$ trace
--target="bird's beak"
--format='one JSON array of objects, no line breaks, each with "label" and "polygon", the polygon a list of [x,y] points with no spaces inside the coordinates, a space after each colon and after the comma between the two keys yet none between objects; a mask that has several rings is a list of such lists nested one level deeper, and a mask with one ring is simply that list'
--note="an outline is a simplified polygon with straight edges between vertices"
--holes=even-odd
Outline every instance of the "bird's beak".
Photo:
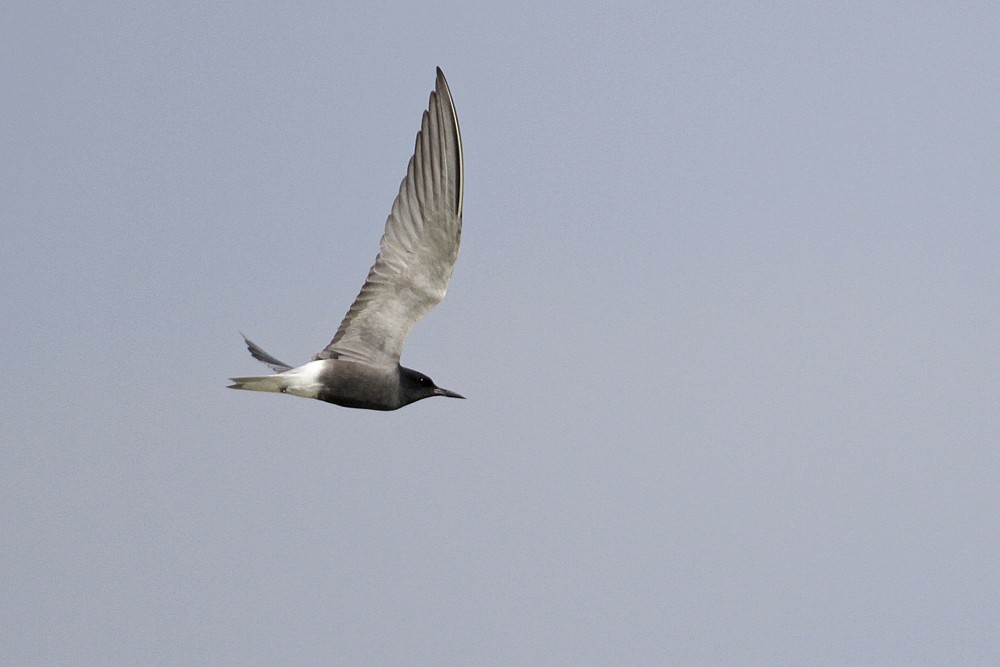
[{"label": "bird's beak", "polygon": [[465,397],[455,392],[445,389],[439,387],[435,389],[435,395],[450,397],[454,398],[465,399]]}]

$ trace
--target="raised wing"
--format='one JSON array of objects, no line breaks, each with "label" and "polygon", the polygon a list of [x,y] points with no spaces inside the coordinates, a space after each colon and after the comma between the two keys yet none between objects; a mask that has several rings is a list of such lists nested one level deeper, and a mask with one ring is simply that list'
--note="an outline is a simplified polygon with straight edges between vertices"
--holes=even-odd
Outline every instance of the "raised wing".
[{"label": "raised wing", "polygon": [[316,355],[314,359],[344,358],[375,365],[391,366],[398,363],[404,342],[413,328],[445,295],[460,246],[463,187],[462,147],[458,122],[452,98],[443,73],[437,68],[436,85],[423,116],[414,151],[385,227],[378,255],[365,283],[330,344]]}]

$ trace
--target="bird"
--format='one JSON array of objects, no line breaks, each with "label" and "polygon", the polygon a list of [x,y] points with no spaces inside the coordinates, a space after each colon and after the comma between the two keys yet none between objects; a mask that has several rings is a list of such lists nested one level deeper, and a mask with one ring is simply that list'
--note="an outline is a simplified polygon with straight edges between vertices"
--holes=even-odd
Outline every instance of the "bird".
[{"label": "bird", "polygon": [[233,377],[228,388],[288,394],[318,400],[349,408],[390,411],[432,396],[466,398],[460,394],[437,386],[427,375],[399,364],[404,341],[416,324],[444,298],[457,258],[461,239],[464,177],[461,136],[454,102],[442,70],[437,67],[435,87],[423,114],[413,153],[386,223],[377,257],[361,289],[329,344],[304,364],[295,368],[273,357],[240,332],[251,355],[274,371],[274,375]]}]

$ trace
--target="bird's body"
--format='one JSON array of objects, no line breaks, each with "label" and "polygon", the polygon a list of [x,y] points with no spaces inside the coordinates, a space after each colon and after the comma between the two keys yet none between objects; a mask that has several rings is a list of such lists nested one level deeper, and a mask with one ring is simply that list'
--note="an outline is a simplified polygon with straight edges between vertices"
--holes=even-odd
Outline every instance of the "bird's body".
[{"label": "bird's body", "polygon": [[[306,398],[312,398],[346,407],[379,410],[393,410],[425,397],[436,395],[460,397],[453,392],[435,387],[429,379],[419,372],[397,365],[393,368],[379,368],[360,363],[335,359],[325,360],[313,360],[299,367],[274,375],[239,378],[232,379],[241,385],[235,388],[290,394]],[[430,392],[424,394],[424,387]]]},{"label": "bird's body", "polygon": [[232,378],[231,388],[291,394],[353,408],[393,410],[421,399],[436,395],[462,398],[459,394],[437,387],[426,375],[399,365],[403,343],[415,324],[444,297],[460,245],[463,189],[462,151],[460,133],[454,106],[444,75],[438,68],[436,86],[422,120],[414,152],[384,230],[379,253],[360,292],[330,344],[315,355],[312,361],[294,368],[274,358],[244,336],[251,355],[277,372],[273,375]]}]

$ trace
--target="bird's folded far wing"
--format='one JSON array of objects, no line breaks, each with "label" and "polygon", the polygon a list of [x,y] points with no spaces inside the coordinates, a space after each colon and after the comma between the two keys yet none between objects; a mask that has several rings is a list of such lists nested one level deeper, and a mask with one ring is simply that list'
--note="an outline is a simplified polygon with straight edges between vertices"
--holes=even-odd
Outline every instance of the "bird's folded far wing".
[{"label": "bird's folded far wing", "polygon": [[243,337],[249,351],[254,358],[268,366],[277,373],[281,373],[290,370],[292,367],[270,355],[257,345],[241,332],[241,336]]},{"label": "bird's folded far wing", "polygon": [[460,243],[463,189],[462,145],[454,104],[443,73],[438,68],[436,82],[415,143],[415,150],[386,224],[378,255],[365,283],[330,344],[316,355],[314,359],[344,358],[374,365],[396,365],[406,337],[427,312],[443,299],[457,258]]}]

